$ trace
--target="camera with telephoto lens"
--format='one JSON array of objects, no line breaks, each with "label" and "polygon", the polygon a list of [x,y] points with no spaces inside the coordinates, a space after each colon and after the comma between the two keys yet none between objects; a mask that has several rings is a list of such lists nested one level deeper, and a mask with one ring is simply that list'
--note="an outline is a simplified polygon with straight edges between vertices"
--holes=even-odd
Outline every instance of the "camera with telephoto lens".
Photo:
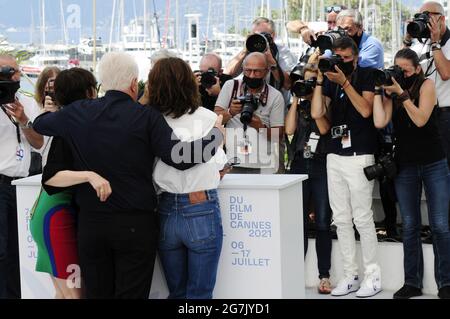
[{"label": "camera with telephoto lens", "polygon": [[259,101],[253,94],[249,93],[248,93],[243,96],[237,97],[237,98],[240,102],[242,105],[242,110],[240,114],[240,119],[241,121],[245,126],[250,124],[251,121],[254,113],[258,107],[259,103]]},{"label": "camera with telephoto lens", "polygon": [[323,58],[319,60],[318,68],[322,73],[329,72],[336,72],[335,67],[336,66],[337,66],[342,69],[342,65],[344,64],[344,60],[341,56],[336,54],[332,54],[331,56],[327,57],[323,57]]},{"label": "camera with telephoto lens", "polygon": [[20,86],[20,81],[13,81],[12,78],[17,71],[14,67],[5,66],[0,68],[0,104],[14,103],[15,99],[15,93],[19,90]]},{"label": "camera with telephoto lens", "polygon": [[369,181],[377,178],[386,177],[393,180],[397,174],[397,167],[393,157],[393,153],[386,153],[379,157],[377,163],[373,165],[364,168],[364,173],[366,177]]},{"label": "camera with telephoto lens", "polygon": [[204,88],[208,89],[215,85],[217,81],[216,80],[217,73],[213,68],[209,68],[206,72],[202,72],[201,75],[201,84]]},{"label": "camera with telephoto lens", "polygon": [[426,11],[422,13],[418,13],[414,15],[414,19],[407,26],[407,32],[411,37],[421,39],[426,38],[430,38],[430,31],[428,27],[428,24],[430,20],[430,15],[428,11]]},{"label": "camera with telephoto lens", "polygon": [[393,78],[401,85],[403,83],[404,77],[404,72],[399,66],[395,65],[386,69],[380,70],[375,70],[374,73],[374,79],[375,85],[379,86],[384,85],[390,86],[393,85],[392,77]]},{"label": "camera with telephoto lens", "polygon": [[333,139],[337,138],[346,137],[348,136],[348,129],[347,125],[343,124],[345,125],[336,126],[331,128],[331,135]]},{"label": "camera with telephoto lens", "polygon": [[307,80],[305,80],[301,79],[292,84],[291,91],[296,97],[304,97],[309,95],[313,93],[314,89],[316,86],[316,78],[311,78]]},{"label": "camera with telephoto lens", "polygon": [[318,47],[323,55],[326,49],[327,50],[332,50],[333,45],[336,40],[347,35],[347,33],[344,29],[340,28],[335,28],[337,29],[327,31],[327,32],[318,36],[316,40],[311,43],[312,48],[313,47]]},{"label": "camera with telephoto lens", "polygon": [[274,46],[275,44],[272,37],[269,33],[265,32],[260,32],[262,33],[256,33],[251,35],[247,38],[246,43],[245,45],[248,52],[259,52],[263,53],[267,50]]}]

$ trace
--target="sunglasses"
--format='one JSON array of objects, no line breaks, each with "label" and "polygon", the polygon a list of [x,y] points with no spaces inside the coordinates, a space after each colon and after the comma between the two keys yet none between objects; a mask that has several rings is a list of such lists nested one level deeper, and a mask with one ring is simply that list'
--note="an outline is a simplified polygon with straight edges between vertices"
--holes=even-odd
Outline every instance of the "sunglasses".
[{"label": "sunglasses", "polygon": [[326,12],[329,13],[333,12],[338,13],[342,10],[342,7],[340,6],[329,6],[327,7],[326,8]]}]

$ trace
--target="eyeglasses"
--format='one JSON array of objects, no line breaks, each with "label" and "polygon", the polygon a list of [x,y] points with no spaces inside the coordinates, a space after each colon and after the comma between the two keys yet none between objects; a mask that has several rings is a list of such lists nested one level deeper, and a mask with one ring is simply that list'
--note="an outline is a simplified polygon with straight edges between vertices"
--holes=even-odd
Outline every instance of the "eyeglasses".
[{"label": "eyeglasses", "polygon": [[326,8],[326,12],[329,13],[333,12],[338,13],[342,10],[342,7],[340,6],[329,6],[327,7]]},{"label": "eyeglasses", "polygon": [[265,75],[263,74],[268,70],[266,69],[254,69],[244,68],[243,71],[244,75],[249,76],[253,73],[257,76]]},{"label": "eyeglasses", "polygon": [[442,15],[441,13],[437,12],[423,11],[425,12],[419,13],[414,14],[414,18],[418,18],[422,15],[424,14],[425,15]]}]

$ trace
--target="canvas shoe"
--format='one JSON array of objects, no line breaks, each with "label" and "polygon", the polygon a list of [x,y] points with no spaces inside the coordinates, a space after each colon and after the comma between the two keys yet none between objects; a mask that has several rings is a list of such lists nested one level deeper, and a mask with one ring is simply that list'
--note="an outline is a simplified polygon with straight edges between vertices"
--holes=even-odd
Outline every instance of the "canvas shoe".
[{"label": "canvas shoe", "polygon": [[336,296],[344,296],[359,289],[359,282],[357,274],[356,276],[347,277],[339,281],[338,285],[332,290],[331,295]]},{"label": "canvas shoe", "polygon": [[376,271],[368,275],[366,275],[363,281],[359,290],[357,291],[356,296],[360,298],[372,297],[381,291],[381,276],[379,271]]}]

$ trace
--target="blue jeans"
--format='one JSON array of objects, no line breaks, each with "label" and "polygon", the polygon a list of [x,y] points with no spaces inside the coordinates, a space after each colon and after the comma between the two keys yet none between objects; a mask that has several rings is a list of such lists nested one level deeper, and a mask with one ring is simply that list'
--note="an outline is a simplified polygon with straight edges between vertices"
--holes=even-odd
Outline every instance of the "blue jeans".
[{"label": "blue jeans", "polygon": [[20,283],[19,260],[18,237],[17,214],[16,197],[16,190],[15,186],[3,183],[0,183],[0,299],[13,299],[20,298]]},{"label": "blue jeans", "polygon": [[449,178],[449,172],[446,159],[425,165],[400,165],[398,175],[395,181],[396,190],[403,224],[403,238],[404,260],[405,283],[418,288],[422,288],[423,270],[423,260],[422,243],[420,235],[421,225],[421,218],[420,205],[422,186],[424,184],[428,210],[428,216],[432,233],[434,255],[435,259],[435,278],[438,288],[450,285],[450,235],[448,218],[450,183]]},{"label": "blue jeans", "polygon": [[329,204],[327,180],[326,158],[304,159],[302,155],[297,155],[291,165],[290,174],[308,174],[308,179],[303,184],[303,202],[304,224],[304,242],[305,256],[308,248],[308,240],[306,235],[307,231],[306,227],[309,213],[310,204],[312,204],[315,212],[316,236],[316,250],[318,262],[319,278],[330,278],[329,272],[331,265],[331,260],[332,238],[330,229],[332,212]]},{"label": "blue jeans", "polygon": [[163,193],[160,197],[159,208],[160,226],[159,253],[169,290],[169,299],[211,299],[215,284],[218,265],[223,239],[223,231],[217,190],[208,190],[208,201],[197,204],[190,204],[188,194],[179,194]]}]

